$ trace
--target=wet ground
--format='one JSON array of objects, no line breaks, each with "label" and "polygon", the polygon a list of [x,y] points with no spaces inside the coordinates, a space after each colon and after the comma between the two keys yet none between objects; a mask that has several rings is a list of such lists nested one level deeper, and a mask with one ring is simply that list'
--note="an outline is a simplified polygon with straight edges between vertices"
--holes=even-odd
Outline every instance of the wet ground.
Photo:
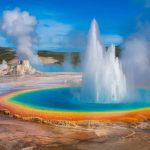
[{"label": "wet ground", "polygon": [[51,126],[46,125],[38,123],[23,121],[12,118],[2,114],[0,114],[0,150],[150,150],[150,122],[145,122],[134,125],[125,124],[121,123],[113,124],[106,124],[102,123],[99,127],[94,129],[82,128],[71,128]]}]

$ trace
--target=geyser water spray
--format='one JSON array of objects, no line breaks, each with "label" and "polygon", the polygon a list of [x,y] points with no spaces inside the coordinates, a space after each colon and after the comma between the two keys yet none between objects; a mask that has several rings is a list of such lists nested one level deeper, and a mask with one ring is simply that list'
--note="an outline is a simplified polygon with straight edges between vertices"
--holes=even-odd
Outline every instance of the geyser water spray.
[{"label": "geyser water spray", "polygon": [[126,90],[126,79],[124,73],[123,75],[122,67],[120,63],[118,58],[116,58],[115,53],[115,46],[113,45],[110,46],[106,52],[106,50],[103,45],[100,39],[100,36],[98,26],[96,20],[94,19],[91,24],[91,30],[90,28],[88,43],[86,52],[84,60],[83,79],[83,84],[82,95],[84,100],[91,102],[100,102],[105,103],[110,102],[119,102],[125,96]]}]

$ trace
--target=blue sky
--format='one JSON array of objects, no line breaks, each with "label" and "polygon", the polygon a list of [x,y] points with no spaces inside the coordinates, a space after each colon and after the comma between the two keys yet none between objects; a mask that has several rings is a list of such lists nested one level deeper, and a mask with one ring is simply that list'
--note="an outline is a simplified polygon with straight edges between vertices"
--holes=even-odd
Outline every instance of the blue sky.
[{"label": "blue sky", "polygon": [[[60,50],[72,50],[76,51],[84,49],[86,44],[86,40],[91,20],[95,18],[99,24],[100,30],[104,44],[108,45],[111,43],[118,44],[122,44],[125,38],[129,36],[131,33],[136,32],[138,23],[141,22],[149,22],[150,18],[150,0],[0,0],[0,20],[2,19],[3,11],[8,10],[14,9],[17,7],[23,10],[28,11],[31,15],[35,16],[38,22],[36,29],[36,34],[38,38],[38,43],[35,47],[35,49]],[[13,46],[12,42],[0,31],[0,46]]]}]

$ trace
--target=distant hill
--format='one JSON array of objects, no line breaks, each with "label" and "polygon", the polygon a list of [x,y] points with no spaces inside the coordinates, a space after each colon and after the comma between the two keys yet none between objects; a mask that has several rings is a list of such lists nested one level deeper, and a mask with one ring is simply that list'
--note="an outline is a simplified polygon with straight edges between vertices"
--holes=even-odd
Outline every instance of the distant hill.
[{"label": "distant hill", "polygon": [[[78,52],[69,52],[71,53],[65,52],[57,52],[42,50],[40,50],[37,52],[38,56],[45,57],[51,57],[59,61],[57,62],[60,64],[62,64],[64,62],[65,58],[69,58],[67,59],[71,60],[72,63],[76,65],[79,63],[80,63],[80,53]],[[16,54],[15,50],[12,48],[0,47],[0,62],[1,64],[2,60],[6,60],[8,62],[16,58],[17,57]]]},{"label": "distant hill", "polygon": [[[45,57],[51,57],[59,61],[57,62],[60,64],[61,64],[65,61],[65,57],[66,58],[74,64],[76,65],[80,63],[81,59],[81,57],[80,52],[57,52],[45,50],[40,50],[37,52],[38,56]],[[7,62],[11,60],[16,58],[16,54],[14,49],[13,48],[1,47],[0,48],[0,62],[1,64],[2,60],[6,60]],[[121,48],[120,46],[116,46],[116,56],[119,57],[121,56]]]},{"label": "distant hill", "polygon": [[16,58],[16,54],[14,50],[11,48],[4,47],[0,47],[0,62],[1,64],[2,60],[6,60],[7,62],[15,58]]},{"label": "distant hill", "polygon": [[47,57],[51,57],[57,60],[59,60],[59,62],[60,64],[64,62],[65,58],[70,59],[73,64],[77,64],[80,63],[80,53],[78,52],[56,52],[43,50],[39,50],[41,51],[38,51],[38,56]]}]

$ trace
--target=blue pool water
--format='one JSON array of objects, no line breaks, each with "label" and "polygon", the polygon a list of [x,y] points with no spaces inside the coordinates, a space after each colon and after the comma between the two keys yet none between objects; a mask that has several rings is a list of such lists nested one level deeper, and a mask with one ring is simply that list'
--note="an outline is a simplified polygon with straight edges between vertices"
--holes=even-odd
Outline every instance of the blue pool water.
[{"label": "blue pool water", "polygon": [[43,65],[39,66],[41,65],[37,66],[36,65],[33,67],[42,72],[80,72],[81,70],[81,69],[80,65],[74,65],[70,64],[70,65],[56,64],[46,64],[44,65]]},{"label": "blue pool water", "polygon": [[46,89],[35,91],[34,90],[27,93],[22,93],[15,96],[10,99],[10,101],[31,107],[42,109],[51,110],[71,111],[79,111],[90,112],[95,111],[93,112],[100,111],[123,111],[137,109],[142,108],[146,108],[150,107],[150,91],[148,90],[141,89],[134,91],[134,94],[131,94],[122,101],[124,102],[116,103],[90,103],[86,102],[83,100],[81,100],[81,89],[79,88],[72,88],[66,87],[66,88]]}]

